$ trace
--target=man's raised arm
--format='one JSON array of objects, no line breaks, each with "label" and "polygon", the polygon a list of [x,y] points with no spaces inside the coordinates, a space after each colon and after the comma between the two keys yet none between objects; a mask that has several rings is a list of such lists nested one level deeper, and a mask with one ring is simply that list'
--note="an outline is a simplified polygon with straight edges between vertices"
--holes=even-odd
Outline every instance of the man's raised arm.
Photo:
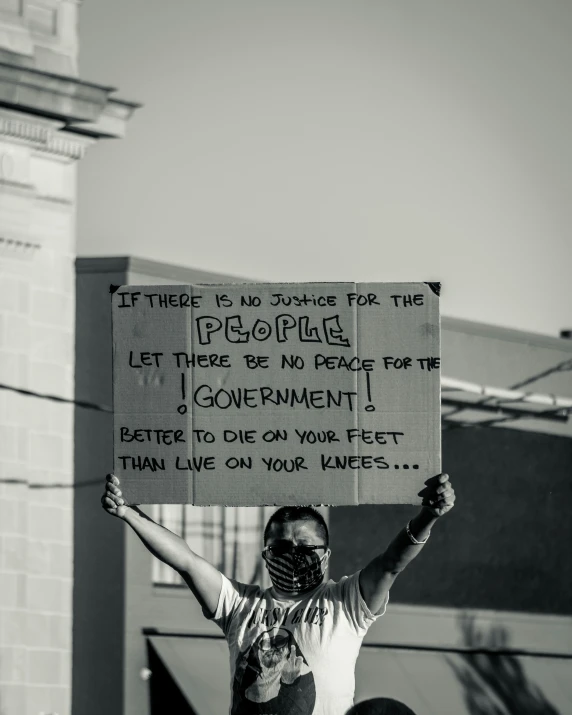
[{"label": "man's raised arm", "polygon": [[368,607],[373,614],[377,614],[384,606],[389,591],[396,577],[421,551],[429,536],[431,529],[438,519],[450,510],[454,505],[455,495],[447,474],[441,474],[427,480],[425,488],[419,493],[423,498],[421,511],[397,535],[384,552],[375,558],[361,571],[359,583],[362,595]]},{"label": "man's raised arm", "polygon": [[222,575],[213,565],[193,552],[184,540],[154,521],[135,506],[126,505],[119,487],[119,479],[110,473],[106,478],[106,488],[101,500],[104,510],[108,513],[124,520],[135,532],[150,552],[156,557],[177,571],[185,581],[203,609],[204,616],[213,617],[217,607],[222,585]]}]

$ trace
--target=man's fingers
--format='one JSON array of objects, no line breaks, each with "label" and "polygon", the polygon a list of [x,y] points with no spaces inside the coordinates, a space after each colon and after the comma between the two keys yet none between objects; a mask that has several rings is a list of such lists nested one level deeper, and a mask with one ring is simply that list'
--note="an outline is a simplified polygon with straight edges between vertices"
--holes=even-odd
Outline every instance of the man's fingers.
[{"label": "man's fingers", "polygon": [[422,501],[422,506],[428,507],[438,512],[442,508],[450,507],[454,505],[456,498],[456,496],[453,490],[450,490],[445,493],[431,496],[426,496]]},{"label": "man's fingers", "polygon": [[442,474],[435,475],[427,479],[424,483],[426,486],[430,486],[442,484],[448,481],[449,477],[447,473],[440,473]]},{"label": "man's fingers", "polygon": [[452,496],[454,496],[454,490],[450,487],[441,491],[438,490],[438,498],[441,498],[446,499]]},{"label": "man's fingers", "polygon": [[[435,499],[445,494],[454,493],[453,488],[447,477],[446,481],[442,482],[436,482],[434,477],[426,482],[427,485],[417,495],[423,498],[428,498]],[[447,475],[438,475],[442,477]]]},{"label": "man's fingers", "polygon": [[448,483],[442,484],[435,489],[437,490],[435,490],[437,494],[442,494],[453,489],[450,483],[451,482],[446,482]]},{"label": "man's fingers", "polygon": [[114,485],[119,485],[119,480],[114,474],[110,473],[111,474],[107,474],[106,479],[108,482]]},{"label": "man's fingers", "polygon": [[115,507],[124,505],[124,501],[123,498],[117,496],[106,492],[102,497],[101,500],[102,505],[107,506]]},{"label": "man's fingers", "polygon": [[105,492],[106,495],[111,497],[112,496],[122,497],[122,493],[118,488],[108,485]]},{"label": "man's fingers", "polygon": [[422,499],[422,506],[429,506],[433,507],[445,505],[453,504],[455,500],[454,497],[450,497],[446,499]]},{"label": "man's fingers", "polygon": [[424,487],[417,495],[423,498],[427,498],[436,499],[439,495],[434,485]]}]

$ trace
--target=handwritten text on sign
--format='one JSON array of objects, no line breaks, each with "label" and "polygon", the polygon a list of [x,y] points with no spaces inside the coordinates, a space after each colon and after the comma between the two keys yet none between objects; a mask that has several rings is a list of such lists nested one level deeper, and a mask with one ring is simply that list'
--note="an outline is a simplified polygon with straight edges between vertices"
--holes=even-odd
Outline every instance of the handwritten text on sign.
[{"label": "handwritten text on sign", "polygon": [[418,494],[426,478],[440,471],[440,354],[439,299],[429,284],[256,284],[152,286],[123,286],[113,294],[115,470],[131,503],[180,503],[241,505],[294,504],[419,503]]}]

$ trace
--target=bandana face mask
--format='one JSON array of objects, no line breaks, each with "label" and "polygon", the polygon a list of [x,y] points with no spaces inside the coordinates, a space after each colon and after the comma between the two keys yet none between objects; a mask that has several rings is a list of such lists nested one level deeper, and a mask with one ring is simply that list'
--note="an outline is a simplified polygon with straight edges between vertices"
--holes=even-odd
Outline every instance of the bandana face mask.
[{"label": "bandana face mask", "polygon": [[316,551],[327,548],[325,547],[316,548],[302,545],[291,548],[273,547],[268,547],[261,553],[266,563],[270,578],[274,586],[281,591],[296,595],[312,589],[321,583],[324,575],[323,569],[329,555],[329,548],[321,558]]}]

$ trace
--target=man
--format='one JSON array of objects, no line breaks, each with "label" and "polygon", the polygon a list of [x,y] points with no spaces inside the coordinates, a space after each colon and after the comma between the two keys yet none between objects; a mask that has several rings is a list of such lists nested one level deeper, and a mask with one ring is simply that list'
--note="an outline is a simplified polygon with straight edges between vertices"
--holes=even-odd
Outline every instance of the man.
[{"label": "man", "polygon": [[385,550],[361,570],[336,582],[323,580],[330,553],[327,526],[321,514],[310,507],[282,507],[271,516],[265,530],[263,557],[273,585],[264,591],[255,585],[246,585],[228,579],[206,560],[194,553],[182,539],[156,523],[137,508],[124,504],[117,477],[108,474],[102,505],[107,512],[126,521],[134,530],[151,553],[179,572],[200,604],[206,617],[215,621],[223,631],[230,649],[232,684],[231,715],[343,715],[352,707],[355,685],[355,664],[363,638],[371,624],[385,612],[390,589],[396,577],[420,552],[437,520],[454,506],[455,495],[447,474],[442,474],[428,479],[419,495],[423,498],[421,510],[397,535]]}]

